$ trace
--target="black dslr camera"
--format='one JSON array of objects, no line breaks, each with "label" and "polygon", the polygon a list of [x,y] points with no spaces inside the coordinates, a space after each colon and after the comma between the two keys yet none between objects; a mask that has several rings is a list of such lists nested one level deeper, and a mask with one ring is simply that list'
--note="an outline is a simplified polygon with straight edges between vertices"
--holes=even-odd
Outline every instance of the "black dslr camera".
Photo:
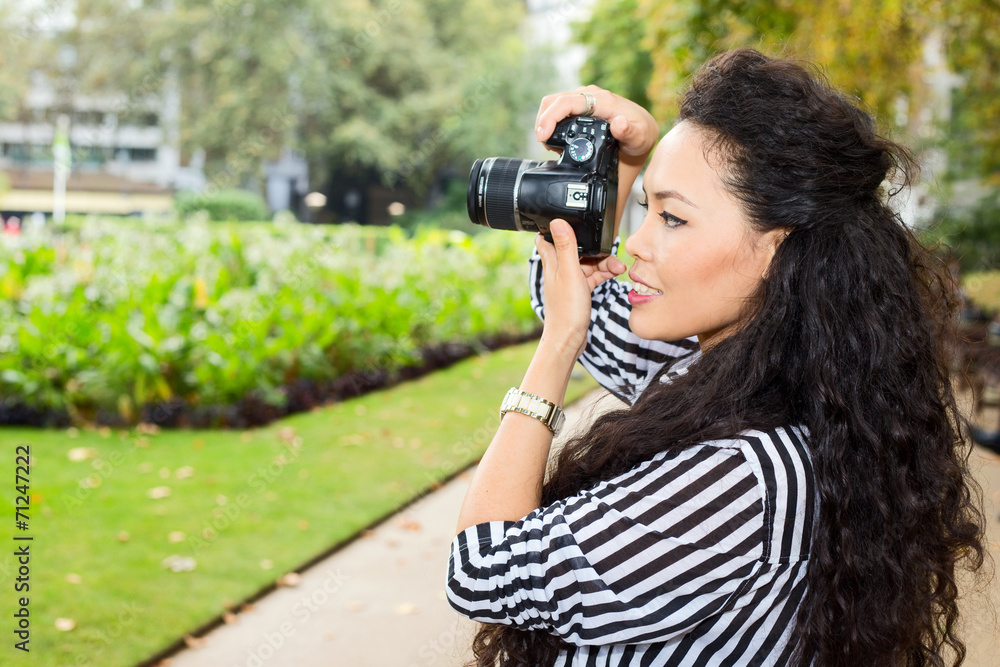
[{"label": "black dslr camera", "polygon": [[618,141],[611,135],[608,121],[591,117],[571,117],[558,123],[545,145],[564,150],[558,161],[541,161],[496,157],[476,160],[471,170],[467,199],[468,211],[472,222],[491,228],[544,233],[550,242],[549,224],[553,218],[563,218],[574,228],[581,257],[609,255],[613,243],[618,181]]}]

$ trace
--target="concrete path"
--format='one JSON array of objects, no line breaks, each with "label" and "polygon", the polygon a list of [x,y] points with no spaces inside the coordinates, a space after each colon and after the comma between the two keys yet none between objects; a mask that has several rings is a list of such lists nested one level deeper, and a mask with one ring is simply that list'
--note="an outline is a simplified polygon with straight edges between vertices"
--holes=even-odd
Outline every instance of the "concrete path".
[{"label": "concrete path", "polygon": [[[453,611],[445,597],[444,586],[450,546],[460,510],[474,468],[470,469],[308,570],[295,587],[277,590],[205,637],[194,641],[197,645],[159,664],[179,667],[458,667],[472,657],[469,648],[477,624]],[[567,409],[567,427],[553,447],[558,446],[597,411],[623,405],[602,391],[596,391]]]},{"label": "concrete path", "polygon": [[[471,477],[472,468],[302,574],[297,586],[278,590],[195,643],[199,646],[182,652],[160,665],[178,667],[458,667],[471,658],[469,648],[476,624],[454,612],[445,600],[444,583],[449,549],[460,507]],[[976,595],[970,595],[964,609],[970,653],[966,667],[1000,667],[1000,633],[995,610],[1000,612],[1000,576]],[[988,540],[994,560],[1000,563],[1000,457],[980,449],[973,454],[973,467],[983,486],[990,524]],[[595,392],[568,410],[568,435],[598,412],[622,404],[602,392]]]}]

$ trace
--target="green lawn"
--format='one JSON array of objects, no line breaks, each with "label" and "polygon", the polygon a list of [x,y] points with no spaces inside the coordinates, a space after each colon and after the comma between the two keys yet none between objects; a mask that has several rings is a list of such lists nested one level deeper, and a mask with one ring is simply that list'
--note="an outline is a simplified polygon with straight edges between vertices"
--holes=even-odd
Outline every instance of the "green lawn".
[{"label": "green lawn", "polygon": [[[8,478],[0,488],[0,498],[9,510],[0,530],[3,544],[30,544],[31,665],[75,665],[126,666],[148,657],[325,550],[351,536],[480,457],[498,424],[496,410],[506,389],[519,383],[536,344],[529,343],[471,359],[412,382],[249,431],[48,431],[0,428]],[[32,459],[30,529],[34,541],[14,543],[14,458],[16,445],[30,445]],[[12,648],[11,632],[17,596],[12,589],[17,566],[9,545],[0,556],[4,593],[0,598],[5,644],[0,650],[0,665],[22,656]],[[162,565],[171,556],[194,559],[195,570],[174,572]],[[571,401],[597,385],[590,377],[572,382],[567,401]],[[77,627],[69,632],[56,630],[57,618],[73,619]]]}]

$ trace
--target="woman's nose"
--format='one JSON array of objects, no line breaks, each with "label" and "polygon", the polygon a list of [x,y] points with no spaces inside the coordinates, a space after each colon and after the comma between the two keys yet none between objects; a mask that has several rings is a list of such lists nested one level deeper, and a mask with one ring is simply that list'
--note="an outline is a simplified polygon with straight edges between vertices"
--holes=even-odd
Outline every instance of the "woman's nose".
[{"label": "woman's nose", "polygon": [[648,228],[647,222],[648,215],[642,221],[637,229],[625,239],[624,247],[627,253],[634,258],[648,260],[648,245],[645,238],[645,232]]}]

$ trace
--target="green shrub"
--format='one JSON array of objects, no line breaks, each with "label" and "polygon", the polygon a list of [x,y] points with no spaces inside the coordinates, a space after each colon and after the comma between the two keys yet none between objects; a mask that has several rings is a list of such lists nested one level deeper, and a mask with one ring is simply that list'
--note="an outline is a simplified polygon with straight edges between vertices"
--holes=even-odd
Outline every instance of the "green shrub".
[{"label": "green shrub", "polygon": [[953,255],[960,263],[963,271],[986,271],[1000,267],[1000,190],[983,198],[974,206],[967,208],[947,208],[939,210],[935,222],[922,233],[922,240],[934,244],[941,244],[948,247]]},{"label": "green shrub", "polygon": [[227,189],[209,193],[180,193],[175,198],[175,208],[180,218],[185,218],[199,211],[205,211],[212,221],[259,221],[268,219],[269,215],[267,204],[261,196],[249,191],[237,189]]},{"label": "green shrub", "polygon": [[299,225],[175,223],[136,220],[132,223],[92,218],[71,232],[28,234],[0,247],[0,398],[11,398],[37,408],[64,410],[84,422],[101,410],[134,420],[143,404],[180,399],[194,405],[232,404],[252,391],[274,405],[283,405],[282,387],[301,379],[323,381],[356,371],[392,370],[421,361],[420,349],[447,341],[471,344],[489,335],[526,333],[539,326],[526,297],[525,271],[533,237],[527,234],[486,234],[473,238],[456,231],[420,230],[412,240],[399,228]]}]

